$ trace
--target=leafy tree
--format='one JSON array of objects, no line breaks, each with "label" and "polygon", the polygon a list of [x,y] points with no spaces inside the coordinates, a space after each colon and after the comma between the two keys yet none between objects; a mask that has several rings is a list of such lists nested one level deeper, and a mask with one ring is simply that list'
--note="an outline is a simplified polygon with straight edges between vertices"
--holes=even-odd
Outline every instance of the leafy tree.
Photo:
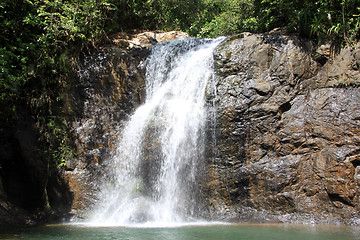
[{"label": "leafy tree", "polygon": [[206,7],[202,18],[206,21],[200,22],[200,27],[197,35],[201,37],[216,37],[222,35],[230,35],[245,31],[253,31],[257,30],[254,28],[256,19],[253,17],[254,11],[254,5],[252,0],[222,0],[210,1],[205,1]]},{"label": "leafy tree", "polygon": [[0,36],[0,89],[0,100],[1,104],[0,108],[1,114],[1,123],[7,127],[14,121],[16,110],[15,104],[20,96],[22,86],[26,83],[28,79],[27,76],[32,74],[33,59],[32,52],[34,48],[35,35],[32,32],[32,28],[28,28],[23,21],[31,7],[30,5],[17,0],[5,0],[0,3],[0,26],[2,30],[2,34]]},{"label": "leafy tree", "polygon": [[[62,151],[65,155],[68,150],[70,136],[64,123],[61,119],[62,109],[62,92],[67,84],[65,76],[72,67],[78,54],[85,48],[93,47],[103,39],[104,33],[104,26],[108,12],[113,10],[112,6],[106,1],[84,0],[75,0],[71,1],[61,0],[3,0],[0,4],[0,23],[3,33],[0,37],[1,42],[0,53],[0,87],[1,123],[0,130],[5,136],[14,125],[19,114],[18,106],[29,111],[37,123],[40,139],[49,149],[48,153]],[[52,154],[48,154],[50,161],[61,161]],[[57,139],[59,131],[63,133],[63,140]]]},{"label": "leafy tree", "polygon": [[347,44],[351,44],[359,39],[359,27],[360,0],[343,0],[339,1],[331,0],[320,0],[312,1],[308,0],[302,1],[297,0],[293,1],[285,0],[263,0],[261,1],[254,1],[255,15],[258,20],[258,31],[268,31],[276,27],[286,27],[289,31],[298,33],[306,37],[312,38],[319,42],[330,42],[336,45]]}]

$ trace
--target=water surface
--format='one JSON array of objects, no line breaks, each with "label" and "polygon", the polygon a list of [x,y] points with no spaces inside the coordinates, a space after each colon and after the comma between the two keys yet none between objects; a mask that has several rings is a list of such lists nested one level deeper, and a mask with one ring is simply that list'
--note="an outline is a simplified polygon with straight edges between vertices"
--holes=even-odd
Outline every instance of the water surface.
[{"label": "water surface", "polygon": [[106,239],[148,240],[198,240],[202,239],[211,240],[232,240],[236,239],[247,240],[260,240],[264,239],[271,240],[281,240],[285,239],[296,240],[355,240],[360,239],[360,227],[320,225],[308,225],[268,224],[264,225],[258,224],[249,224],[227,225],[223,224],[221,225],[193,225],[178,227],[151,228],[129,227],[93,227],[77,225],[51,225],[26,229],[20,231],[4,232],[0,233],[0,239],[27,239],[46,240],[50,239],[55,240]]}]

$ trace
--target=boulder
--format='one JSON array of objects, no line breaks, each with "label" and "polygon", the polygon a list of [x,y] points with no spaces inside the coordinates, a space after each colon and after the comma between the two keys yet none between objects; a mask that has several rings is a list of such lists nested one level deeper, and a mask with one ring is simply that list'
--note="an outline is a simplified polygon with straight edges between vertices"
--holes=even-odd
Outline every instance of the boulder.
[{"label": "boulder", "polygon": [[189,38],[189,36],[187,33],[179,31],[161,32],[154,31],[150,31],[148,32],[143,32],[135,34],[132,34],[118,33],[110,37],[111,42],[119,47],[125,47],[129,49],[132,48],[148,48],[157,43],[159,43],[167,41],[171,41],[176,39]]}]

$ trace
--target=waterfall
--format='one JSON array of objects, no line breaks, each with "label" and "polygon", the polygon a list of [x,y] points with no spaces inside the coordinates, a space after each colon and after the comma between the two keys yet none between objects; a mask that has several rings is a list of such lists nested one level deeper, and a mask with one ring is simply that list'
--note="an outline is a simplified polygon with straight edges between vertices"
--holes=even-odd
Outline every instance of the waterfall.
[{"label": "waterfall", "polygon": [[197,220],[201,206],[199,199],[200,190],[198,182],[205,165],[204,161],[206,120],[207,114],[206,95],[209,90],[209,85],[213,79],[213,50],[221,40],[182,39],[155,45],[147,60],[146,69],[146,102],[136,110],[126,124],[119,139],[119,143],[110,164],[111,168],[99,196],[99,201],[92,216],[91,223],[105,225],[125,225],[137,223],[154,223],[159,224],[191,222]]}]

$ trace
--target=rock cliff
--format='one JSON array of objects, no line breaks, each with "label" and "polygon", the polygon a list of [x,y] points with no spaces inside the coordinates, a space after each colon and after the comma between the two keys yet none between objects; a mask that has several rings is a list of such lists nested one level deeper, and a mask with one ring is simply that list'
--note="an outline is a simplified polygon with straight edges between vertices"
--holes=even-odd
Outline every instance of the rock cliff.
[{"label": "rock cliff", "polygon": [[225,218],[266,221],[315,222],[359,224],[360,165],[360,99],[358,61],[358,47],[344,49],[335,59],[329,61],[323,66],[312,57],[311,51],[295,37],[276,35],[254,35],[245,33],[228,39],[218,49],[215,55],[218,78],[218,95],[214,96],[217,107],[216,140],[216,154],[209,162],[209,184],[205,187],[210,194],[209,200],[213,208],[223,210]]},{"label": "rock cliff", "polygon": [[[268,222],[291,222],[360,224],[359,204],[360,186],[360,44],[344,49],[333,59],[328,51],[311,49],[311,45],[294,37],[276,34],[252,34],[245,33],[226,39],[214,53],[217,78],[217,95],[208,96],[209,105],[216,105],[216,120],[209,121],[206,180],[202,184],[205,218],[220,220]],[[166,33],[143,33],[133,36],[119,34],[112,36],[112,46],[83,57],[78,70],[72,75],[71,86],[65,97],[64,107],[68,109],[68,119],[76,136],[76,145],[80,154],[78,159],[69,159],[63,175],[52,175],[47,172],[47,165],[39,151],[35,151],[36,142],[30,117],[23,113],[11,138],[5,138],[0,161],[10,163],[2,166],[0,190],[0,227],[19,224],[23,226],[32,224],[33,212],[45,213],[44,205],[49,201],[53,211],[70,212],[80,218],[84,216],[84,211],[95,202],[99,176],[106,173],[108,159],[111,155],[118,136],[126,120],[132,112],[144,100],[144,65],[152,44],[188,36],[178,32]]]},{"label": "rock cliff", "polygon": [[[245,33],[227,39],[214,53],[217,78],[217,96],[209,96],[209,101],[215,104],[217,111],[216,121],[209,124],[206,182],[202,183],[204,202],[208,210],[207,218],[239,221],[274,222],[305,222],[359,224],[360,145],[360,136],[359,46],[345,49],[334,58],[324,54],[320,62],[317,51],[295,37],[273,34],[256,35]],[[106,159],[110,156],[117,137],[126,119],[144,97],[144,74],[143,63],[149,53],[149,47],[156,42],[185,36],[173,33],[167,39],[152,33],[142,33],[134,39],[118,35],[114,37],[114,43],[121,47],[108,49],[85,58],[78,72],[78,78],[68,99],[69,107],[77,114],[72,124],[78,135],[77,147],[83,154],[78,161],[68,163],[69,168],[65,175],[74,196],[72,211],[77,217],[96,200],[97,178],[108,167]]]},{"label": "rock cliff", "polygon": [[117,139],[125,122],[136,107],[143,103],[145,96],[145,62],[153,44],[189,36],[185,33],[173,31],[164,33],[146,32],[133,35],[123,34],[114,34],[111,46],[103,50],[84,56],[74,79],[73,84],[67,96],[66,106],[73,114],[69,116],[77,139],[76,145],[80,154],[79,159],[70,159],[67,163],[67,171],[65,171],[64,177],[74,193],[71,212],[77,217],[82,218],[91,205],[97,201],[96,193],[99,189],[101,178],[112,168],[107,160],[112,154],[117,143]]}]

